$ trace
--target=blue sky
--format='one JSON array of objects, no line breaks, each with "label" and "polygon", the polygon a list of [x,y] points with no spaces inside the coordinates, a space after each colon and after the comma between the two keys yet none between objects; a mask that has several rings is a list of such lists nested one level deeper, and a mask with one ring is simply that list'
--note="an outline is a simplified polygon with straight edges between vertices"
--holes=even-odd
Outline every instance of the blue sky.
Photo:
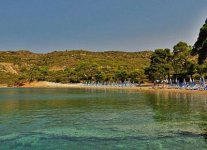
[{"label": "blue sky", "polygon": [[189,44],[193,45],[198,35],[200,27],[201,27],[207,17],[207,0],[0,0],[0,50],[14,50],[25,49],[37,52],[46,52],[56,50],[62,50],[81,49],[99,51],[112,50],[138,51],[143,50],[153,50],[157,48],[172,48],[177,42],[182,41],[188,42]]}]

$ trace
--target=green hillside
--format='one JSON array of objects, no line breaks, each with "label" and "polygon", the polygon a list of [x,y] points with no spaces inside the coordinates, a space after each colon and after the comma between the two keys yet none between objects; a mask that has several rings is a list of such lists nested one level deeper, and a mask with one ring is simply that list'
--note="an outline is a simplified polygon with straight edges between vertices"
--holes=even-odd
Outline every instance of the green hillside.
[{"label": "green hillside", "polygon": [[40,81],[47,81],[67,83],[72,82],[83,82],[88,81],[100,82],[119,81],[128,80],[129,78],[134,81],[137,82],[145,79],[144,73],[144,69],[150,65],[150,59],[152,52],[148,51],[138,52],[121,52],[117,51],[95,52],[86,51],[78,50],[74,50],[70,51],[55,51],[50,53],[44,54],[40,54],[34,53],[27,51],[4,51],[0,52],[0,71],[1,75],[0,80],[0,84],[8,84],[12,85],[20,82],[37,80]]}]

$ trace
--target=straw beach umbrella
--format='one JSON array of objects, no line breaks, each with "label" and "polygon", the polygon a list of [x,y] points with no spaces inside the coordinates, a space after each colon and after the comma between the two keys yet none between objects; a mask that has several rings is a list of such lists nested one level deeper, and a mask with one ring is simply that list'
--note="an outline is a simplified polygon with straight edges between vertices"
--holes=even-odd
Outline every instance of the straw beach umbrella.
[{"label": "straw beach umbrella", "polygon": [[193,82],[191,76],[189,82],[192,83]]},{"label": "straw beach umbrella", "polygon": [[186,82],[185,77],[183,83],[186,84]]},{"label": "straw beach umbrella", "polygon": [[199,82],[201,85],[202,83],[202,77],[200,77]]},{"label": "straw beach umbrella", "polygon": [[202,85],[205,86],[206,86],[205,81],[205,79],[203,75],[202,78]]},{"label": "straw beach umbrella", "polygon": [[170,79],[170,85],[172,85],[172,79]]},{"label": "straw beach umbrella", "polygon": [[202,81],[205,82],[205,79],[203,75],[202,77]]},{"label": "straw beach umbrella", "polygon": [[168,78],[167,80],[166,78],[165,83],[167,83],[168,85],[169,82]]}]

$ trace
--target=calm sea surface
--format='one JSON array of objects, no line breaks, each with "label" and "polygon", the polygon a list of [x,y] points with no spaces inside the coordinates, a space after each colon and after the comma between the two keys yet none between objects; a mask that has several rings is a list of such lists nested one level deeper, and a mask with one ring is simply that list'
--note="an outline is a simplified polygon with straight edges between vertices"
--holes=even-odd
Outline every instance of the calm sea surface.
[{"label": "calm sea surface", "polygon": [[0,89],[0,150],[51,150],[88,149],[90,150],[95,149],[99,150],[104,149],[108,150],[113,149],[159,149],[198,150],[207,149],[207,97],[202,95],[167,93],[141,93],[133,91],[121,90],[105,90],[83,89],[31,89]]}]

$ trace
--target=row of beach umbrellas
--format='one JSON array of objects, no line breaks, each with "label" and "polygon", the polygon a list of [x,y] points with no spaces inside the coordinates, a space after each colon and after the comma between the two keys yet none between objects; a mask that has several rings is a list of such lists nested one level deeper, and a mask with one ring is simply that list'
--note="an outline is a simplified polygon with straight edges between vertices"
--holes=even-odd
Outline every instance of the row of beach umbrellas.
[{"label": "row of beach umbrellas", "polygon": [[[200,84],[205,84],[205,78],[203,76],[199,78],[201,79],[199,80]],[[189,83],[194,83],[194,79],[193,79],[190,77]],[[171,78],[168,82],[168,79],[166,79],[167,83],[168,83],[172,84],[172,80]],[[175,83],[179,84],[179,80],[177,78],[176,76]],[[186,80],[184,77],[183,83],[186,84],[187,84]]]}]

